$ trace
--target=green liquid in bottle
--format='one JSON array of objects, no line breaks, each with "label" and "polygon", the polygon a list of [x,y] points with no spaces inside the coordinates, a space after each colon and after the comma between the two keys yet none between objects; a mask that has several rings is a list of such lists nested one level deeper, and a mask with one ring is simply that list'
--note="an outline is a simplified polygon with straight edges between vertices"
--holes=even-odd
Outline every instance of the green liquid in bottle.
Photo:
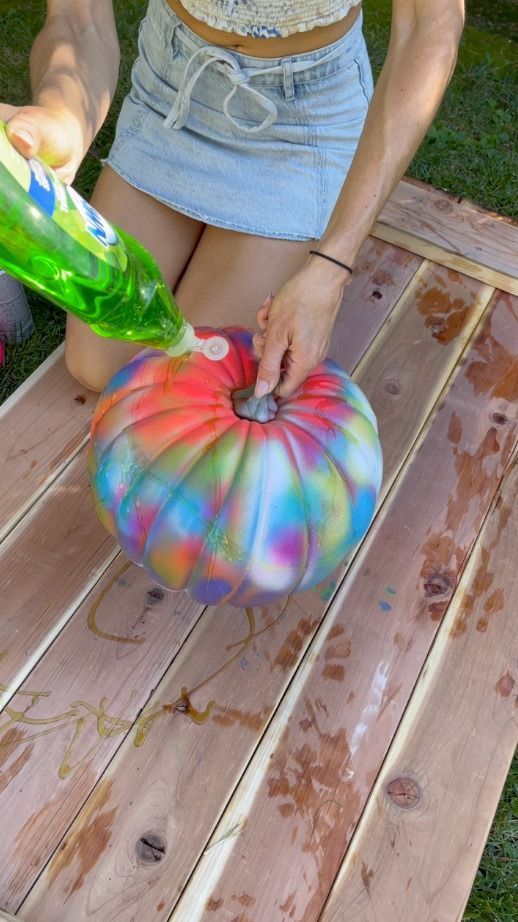
[{"label": "green liquid in bottle", "polygon": [[215,336],[208,340],[199,340],[181,312],[152,257],[135,239],[109,224],[71,188],[67,186],[39,159],[26,160],[9,144],[4,125],[0,121],[0,266],[24,283],[45,295],[50,301],[71,312],[90,325],[97,334],[166,350],[173,355],[199,349],[213,359],[222,358],[228,348],[225,338]]}]

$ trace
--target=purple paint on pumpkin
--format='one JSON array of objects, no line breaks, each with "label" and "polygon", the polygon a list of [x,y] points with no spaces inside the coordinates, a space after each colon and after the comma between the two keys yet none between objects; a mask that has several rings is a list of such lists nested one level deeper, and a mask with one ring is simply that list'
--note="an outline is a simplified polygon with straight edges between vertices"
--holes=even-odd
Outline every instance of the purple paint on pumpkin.
[{"label": "purple paint on pumpkin", "polygon": [[304,554],[306,544],[305,535],[301,530],[289,529],[284,529],[272,548],[272,556],[279,565],[284,565],[289,564],[298,559]]}]

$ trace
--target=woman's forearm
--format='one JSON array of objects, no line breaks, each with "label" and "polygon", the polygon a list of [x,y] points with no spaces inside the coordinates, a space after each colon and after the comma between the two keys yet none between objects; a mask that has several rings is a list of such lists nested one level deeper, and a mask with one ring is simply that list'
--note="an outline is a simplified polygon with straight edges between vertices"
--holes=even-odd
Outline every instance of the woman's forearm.
[{"label": "woman's forearm", "polygon": [[108,0],[49,0],[46,23],[34,42],[30,57],[31,79],[34,104],[52,109],[75,120],[81,132],[85,152],[104,121],[117,83],[120,56],[112,6]]},{"label": "woman's forearm", "polygon": [[350,264],[354,262],[359,249],[393,189],[404,173],[434,117],[453,72],[463,21],[463,0],[394,0],[393,23],[387,57],[375,89],[359,145],[337,204],[319,247],[324,251]]}]

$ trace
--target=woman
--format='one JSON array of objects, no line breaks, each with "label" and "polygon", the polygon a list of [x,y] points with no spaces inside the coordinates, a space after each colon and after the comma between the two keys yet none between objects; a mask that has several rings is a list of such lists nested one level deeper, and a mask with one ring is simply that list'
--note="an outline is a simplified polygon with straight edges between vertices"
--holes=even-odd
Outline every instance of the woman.
[{"label": "woman", "polygon": [[[132,88],[122,107],[114,144],[91,201],[107,218],[139,238],[154,255],[186,316],[192,324],[260,326],[254,340],[260,358],[255,395],[274,391],[288,397],[326,353],[337,313],[359,250],[390,193],[403,174],[433,118],[453,72],[464,19],[463,0],[394,0],[390,42],[385,62],[373,96],[371,73],[361,29],[361,6],[355,0],[165,0],[151,0],[139,33],[139,56],[132,70]],[[39,154],[70,182],[106,115],[118,79],[118,46],[112,7],[106,0],[48,0],[46,23],[31,51],[32,107],[0,106],[12,142],[27,156]],[[137,350],[132,344],[100,339],[78,319],[68,316],[66,354],[69,371],[88,388],[101,389],[112,374]]]}]

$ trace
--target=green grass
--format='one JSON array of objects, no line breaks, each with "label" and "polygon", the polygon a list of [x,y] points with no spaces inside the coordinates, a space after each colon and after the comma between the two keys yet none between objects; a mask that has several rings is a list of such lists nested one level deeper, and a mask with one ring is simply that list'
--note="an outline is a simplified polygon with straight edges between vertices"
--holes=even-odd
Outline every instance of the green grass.
[{"label": "green grass", "polygon": [[464,922],[515,922],[518,918],[518,753],[514,759],[474,884],[464,917]]},{"label": "green grass", "polygon": [[[462,40],[456,71],[439,112],[408,172],[417,178],[471,199],[481,205],[518,219],[517,177],[518,173],[518,1],[468,0],[468,23]],[[518,918],[518,760],[516,756],[510,772],[464,918],[465,922],[515,922]],[[0,0],[0,12],[3,34],[9,38],[3,46],[0,73],[0,99],[17,105],[28,101],[27,56],[31,36],[35,35],[43,21],[45,4],[42,0],[13,4],[11,0]],[[64,315],[37,296],[28,293],[38,333],[20,347],[9,347],[7,364],[0,374],[0,402],[33,371],[62,339],[64,331]],[[94,154],[87,157],[77,177],[76,186],[85,195],[89,195],[99,172],[99,157],[105,155],[111,143],[116,116],[128,84],[129,72],[134,54],[137,27],[144,5],[140,0],[116,0],[115,4],[123,59],[119,88],[109,116],[95,143]],[[390,3],[386,0],[367,0],[365,7],[365,31],[375,74],[380,71],[387,44],[390,20]]]},{"label": "green grass", "polygon": [[[517,177],[518,173],[518,45],[513,41],[471,26],[468,21],[461,43],[455,73],[435,120],[408,170],[409,174],[433,185],[467,197],[483,206],[518,219]],[[388,0],[370,0],[365,5],[365,30],[374,71],[378,73],[382,65],[388,38],[390,17]]]}]

